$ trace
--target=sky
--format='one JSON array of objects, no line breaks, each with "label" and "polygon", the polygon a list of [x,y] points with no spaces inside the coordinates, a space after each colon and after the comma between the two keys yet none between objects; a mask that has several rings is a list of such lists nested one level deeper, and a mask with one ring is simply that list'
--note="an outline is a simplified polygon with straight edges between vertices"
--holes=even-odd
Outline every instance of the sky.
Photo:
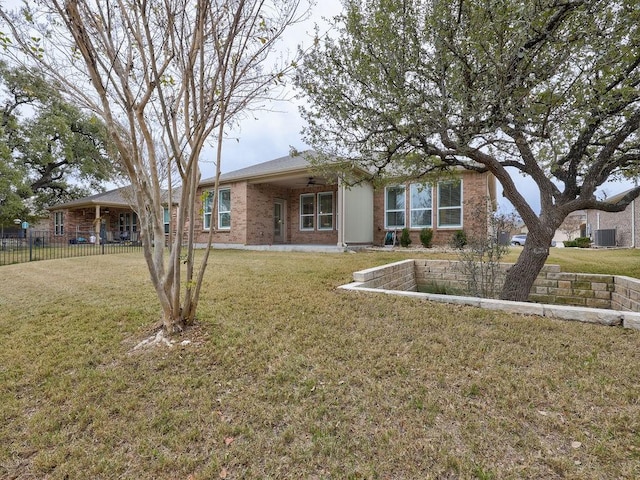
[{"label": "sky", "polygon": [[[304,123],[298,111],[299,101],[293,99],[289,101],[278,101],[264,107],[270,111],[255,111],[236,129],[230,133],[229,138],[224,142],[221,167],[223,173],[235,170],[288,155],[292,147],[300,151],[311,148],[301,140],[301,132]],[[297,46],[308,47],[311,43],[315,34],[314,27],[317,23],[321,35],[331,29],[332,25],[327,21],[342,11],[342,6],[339,0],[318,0],[316,6],[312,7],[309,19],[302,23],[289,28],[284,35],[281,49],[285,54],[288,50],[291,55],[295,54]],[[214,155],[214,151],[207,151],[201,158],[202,178],[215,176],[215,164],[210,160]],[[292,87],[288,90],[289,96],[294,93]]]},{"label": "sky", "polygon": [[[301,133],[304,123],[298,111],[300,99],[290,101],[273,103],[267,107],[272,110],[256,112],[241,123],[225,142],[223,148],[222,173],[228,172],[288,155],[291,147],[301,151],[311,148],[302,141]],[[318,5],[312,8],[310,18],[302,24],[294,26],[287,31],[283,39],[283,50],[289,49],[294,54],[297,45],[308,46],[313,39],[314,25],[318,25],[321,33],[330,32],[332,25],[327,21],[342,11],[340,0],[318,0]],[[513,177],[519,189],[537,213],[540,209],[538,188],[533,181],[523,177],[514,171]],[[609,182],[600,189],[599,196],[609,197],[633,187],[632,182]],[[215,176],[215,164],[211,161],[214,151],[207,151],[201,159],[202,178]],[[502,195],[502,188],[498,182],[498,203],[501,214],[514,212],[513,206]]]}]

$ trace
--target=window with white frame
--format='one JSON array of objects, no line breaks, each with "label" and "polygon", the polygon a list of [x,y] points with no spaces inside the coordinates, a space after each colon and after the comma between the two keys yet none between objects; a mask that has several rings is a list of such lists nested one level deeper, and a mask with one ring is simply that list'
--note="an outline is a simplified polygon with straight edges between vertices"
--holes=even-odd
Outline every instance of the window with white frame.
[{"label": "window with white frame", "polygon": [[318,194],[318,230],[333,230],[333,192],[323,192]]},{"label": "window with white frame", "polygon": [[132,212],[126,212],[124,213],[120,213],[119,218],[119,235],[121,240],[129,240],[134,239],[134,233],[137,232],[137,215]]},{"label": "window with white frame", "polygon": [[55,212],[54,215],[54,234],[57,235],[63,235],[64,233],[64,216],[63,212]]},{"label": "window with white frame", "polygon": [[300,230],[314,230],[315,206],[315,194],[302,194],[300,197]]},{"label": "window with white frame", "polygon": [[211,218],[213,199],[213,192],[207,192],[202,196],[203,202],[203,226],[205,230],[211,229]]},{"label": "window with white frame", "polygon": [[231,229],[231,190],[228,188],[219,190],[218,195],[218,229]]},{"label": "window with white frame", "polygon": [[[218,191],[217,218],[217,229],[231,229],[231,191],[229,187]],[[205,231],[211,228],[212,213],[213,201],[214,197],[212,192],[207,192],[203,197],[203,224]]]},{"label": "window with white frame", "polygon": [[166,236],[170,233],[170,211],[168,207],[163,207],[163,214],[164,232]]},{"label": "window with white frame", "polygon": [[385,188],[385,228],[389,229],[398,228],[405,228],[405,186],[392,186]]},{"label": "window with white frame", "polygon": [[414,184],[416,183],[410,185],[410,224],[411,228],[432,228],[432,187],[428,184]]},{"label": "window with white frame", "polygon": [[438,182],[438,226],[446,228],[458,228],[462,227],[462,180],[455,180],[451,181]]}]

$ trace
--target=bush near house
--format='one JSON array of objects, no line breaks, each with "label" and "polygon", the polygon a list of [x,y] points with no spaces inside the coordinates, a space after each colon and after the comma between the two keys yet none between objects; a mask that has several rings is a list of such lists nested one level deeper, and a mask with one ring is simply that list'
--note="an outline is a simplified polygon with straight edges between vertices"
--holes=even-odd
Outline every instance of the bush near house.
[{"label": "bush near house", "polygon": [[563,242],[565,247],[566,247],[589,248],[591,244],[591,239],[588,237],[579,237],[573,240]]},{"label": "bush near house", "polygon": [[423,228],[420,232],[420,239],[421,243],[424,248],[432,248],[433,230],[429,228]]},{"label": "bush near house", "polygon": [[457,230],[453,235],[452,237],[451,244],[453,248],[457,249],[461,249],[465,247],[467,245],[468,241],[466,234],[464,230]]},{"label": "bush near house", "polygon": [[400,241],[400,245],[405,248],[407,248],[412,242],[411,238],[410,237],[410,233],[408,228],[403,228],[401,234]]}]

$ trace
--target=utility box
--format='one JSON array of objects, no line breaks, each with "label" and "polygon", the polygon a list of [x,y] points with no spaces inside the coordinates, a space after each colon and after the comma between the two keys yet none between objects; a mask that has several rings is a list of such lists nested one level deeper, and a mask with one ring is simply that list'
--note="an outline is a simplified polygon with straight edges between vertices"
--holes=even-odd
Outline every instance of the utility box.
[{"label": "utility box", "polygon": [[602,247],[616,247],[616,229],[600,229],[594,231],[594,242],[595,246]]}]

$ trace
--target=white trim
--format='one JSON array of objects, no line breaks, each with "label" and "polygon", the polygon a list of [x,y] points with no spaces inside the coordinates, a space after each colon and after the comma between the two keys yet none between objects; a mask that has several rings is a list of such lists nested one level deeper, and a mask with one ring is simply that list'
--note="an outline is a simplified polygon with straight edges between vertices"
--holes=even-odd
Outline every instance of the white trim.
[{"label": "white trim", "polygon": [[54,235],[56,236],[60,236],[64,235],[64,212],[60,211],[56,211],[58,212],[54,212]]},{"label": "white trim", "polygon": [[[299,201],[299,231],[315,231],[316,211],[316,195],[313,193],[306,193],[300,194]],[[303,197],[310,197],[313,202],[313,211],[310,215],[309,213],[303,214]],[[311,218],[314,224],[310,227],[303,227],[303,218]]]},{"label": "white trim", "polygon": [[[437,227],[444,230],[447,229],[458,229],[462,228],[464,223],[463,218],[464,213],[463,208],[463,179],[457,180],[450,180],[438,182],[437,187]],[[460,202],[459,206],[441,207],[440,202],[440,186],[446,183],[458,183],[460,190]],[[460,210],[460,224],[450,224],[442,225],[441,220],[440,212],[443,210]]]},{"label": "white trim", "polygon": [[[335,223],[335,214],[334,195],[333,191],[326,191],[324,192],[318,192],[316,196],[316,201],[317,209],[316,207],[317,231],[333,231]],[[320,207],[321,205],[320,196],[325,196],[329,195],[331,198],[331,213],[322,213]],[[320,219],[321,216],[328,216],[331,216],[331,227],[322,227]]]},{"label": "white trim", "polygon": [[[406,185],[393,185],[385,187],[384,194],[384,224],[385,230],[394,229],[405,228],[407,222],[406,221]],[[388,210],[388,189],[401,189],[403,190],[404,204],[402,209],[398,209]],[[402,225],[396,225],[388,226],[388,212],[402,212],[404,221]]]},{"label": "white trim", "polygon": [[[429,228],[433,228],[433,185],[429,183],[428,184],[418,183],[411,183],[409,186],[409,220],[410,228],[415,229]],[[430,208],[413,208],[413,198],[412,189],[415,185],[418,189],[421,186],[423,186],[422,190],[418,192],[421,193],[428,190],[430,193]],[[413,217],[412,215],[413,211],[426,211],[430,210],[431,213],[429,217],[430,221],[429,225],[413,225]]]},{"label": "white trim", "polygon": [[[232,215],[232,209],[231,202],[232,204],[231,192],[231,188],[219,188],[218,191],[217,214],[217,229],[227,231],[231,229]],[[220,201],[222,193],[229,191],[229,210],[221,210],[222,201]],[[229,226],[221,226],[221,215],[228,214],[229,218]]]}]

